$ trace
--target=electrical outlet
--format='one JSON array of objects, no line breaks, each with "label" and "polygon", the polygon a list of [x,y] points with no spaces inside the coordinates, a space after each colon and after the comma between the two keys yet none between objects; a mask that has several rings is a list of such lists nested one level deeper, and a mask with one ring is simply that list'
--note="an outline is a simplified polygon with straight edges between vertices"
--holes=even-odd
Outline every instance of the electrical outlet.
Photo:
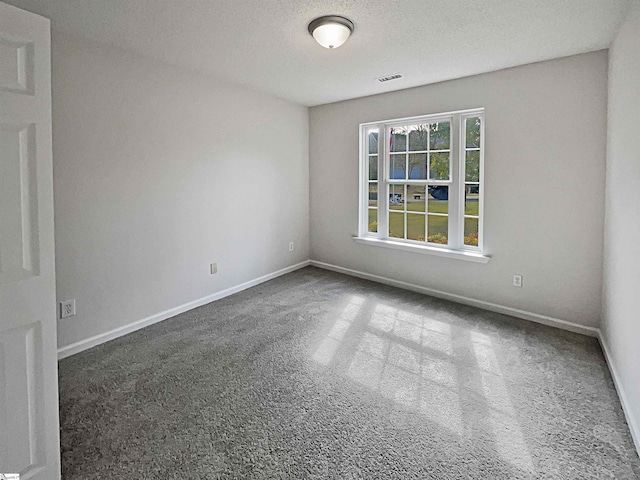
[{"label": "electrical outlet", "polygon": [[513,286],[516,287],[522,287],[522,282],[523,278],[522,275],[515,274],[514,276],[513,274]]},{"label": "electrical outlet", "polygon": [[217,263],[211,263],[210,266],[210,274],[212,274],[212,275],[217,273]]},{"label": "electrical outlet", "polygon": [[290,242],[289,245],[289,251],[294,251],[294,242]]},{"label": "electrical outlet", "polygon": [[69,300],[65,301],[60,301],[60,318],[62,319],[77,315],[76,314],[76,307],[75,300]]}]

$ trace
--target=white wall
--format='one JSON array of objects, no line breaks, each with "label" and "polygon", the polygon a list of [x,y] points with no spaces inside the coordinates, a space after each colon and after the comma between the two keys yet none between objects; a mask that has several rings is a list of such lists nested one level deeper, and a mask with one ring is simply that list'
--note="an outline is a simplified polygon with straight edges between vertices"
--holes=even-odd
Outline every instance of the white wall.
[{"label": "white wall", "polygon": [[626,23],[622,26],[610,50],[609,57],[609,94],[606,196],[603,314],[603,334],[609,351],[611,364],[617,374],[622,401],[625,405],[630,427],[635,436],[636,446],[640,450],[640,354],[640,218],[638,206],[640,198],[640,65],[638,50],[640,43],[640,4],[635,3]]},{"label": "white wall", "polygon": [[[310,110],[310,189],[311,259],[494,303],[593,327],[598,326],[601,308],[606,122],[607,52],[600,51],[417,88],[316,107]],[[357,234],[358,196],[358,125],[363,122],[471,108],[486,107],[485,247],[492,260],[485,265],[358,244],[350,238]],[[523,274],[524,287],[520,289],[510,286],[515,273]]]},{"label": "white wall", "polygon": [[[54,32],[52,51],[53,121],[57,291],[58,299],[77,299],[77,316],[59,321],[58,339],[60,348],[308,259],[308,109],[264,94],[193,74],[109,48],[78,41]],[[219,274],[209,275],[209,263],[217,261]],[[295,241],[296,251],[288,252],[289,241]]]}]

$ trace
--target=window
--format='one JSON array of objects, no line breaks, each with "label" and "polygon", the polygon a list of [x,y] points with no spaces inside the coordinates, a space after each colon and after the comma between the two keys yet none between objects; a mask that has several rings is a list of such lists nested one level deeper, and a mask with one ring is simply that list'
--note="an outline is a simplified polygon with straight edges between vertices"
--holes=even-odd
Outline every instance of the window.
[{"label": "window", "polygon": [[361,149],[360,216],[359,235],[356,240],[387,246],[452,256],[459,254],[476,261],[489,261],[482,253],[484,110],[479,109],[386,121],[360,124]]}]

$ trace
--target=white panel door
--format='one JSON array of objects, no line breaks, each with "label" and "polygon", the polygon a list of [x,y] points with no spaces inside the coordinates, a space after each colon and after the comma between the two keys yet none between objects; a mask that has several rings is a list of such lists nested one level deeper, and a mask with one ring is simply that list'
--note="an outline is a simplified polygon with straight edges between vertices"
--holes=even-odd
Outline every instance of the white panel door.
[{"label": "white panel door", "polygon": [[52,179],[50,31],[49,20],[0,2],[0,473],[19,473],[21,479],[60,479],[56,338],[56,310],[54,264],[53,198]]}]

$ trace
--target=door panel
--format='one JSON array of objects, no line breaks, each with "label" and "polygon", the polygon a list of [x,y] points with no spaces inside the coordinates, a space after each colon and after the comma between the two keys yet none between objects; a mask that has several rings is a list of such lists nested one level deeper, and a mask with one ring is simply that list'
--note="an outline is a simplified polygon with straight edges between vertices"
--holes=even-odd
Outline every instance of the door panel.
[{"label": "door panel", "polygon": [[3,332],[0,342],[0,390],[6,393],[0,399],[0,432],[26,432],[26,435],[1,436],[0,451],[6,452],[6,458],[1,463],[4,473],[21,473],[26,478],[42,468],[42,446],[37,434],[44,429],[43,418],[44,409],[42,403],[43,397],[42,372],[40,371],[42,346],[39,324],[35,323]]},{"label": "door panel", "polygon": [[50,29],[48,20],[0,2],[0,473],[19,473],[21,479],[60,479],[57,371],[56,309],[54,263],[52,152],[51,143]]},{"label": "door panel", "polygon": [[0,239],[0,282],[2,283],[39,274],[39,260],[37,226],[38,215],[37,208],[37,168],[35,154],[35,124],[21,125],[0,124],[0,186],[3,201],[0,205],[0,224],[2,228]]},{"label": "door panel", "polygon": [[33,54],[33,44],[28,41],[22,41],[12,38],[5,34],[0,33],[0,89],[13,92],[22,93],[33,94],[33,75],[34,71]]}]

